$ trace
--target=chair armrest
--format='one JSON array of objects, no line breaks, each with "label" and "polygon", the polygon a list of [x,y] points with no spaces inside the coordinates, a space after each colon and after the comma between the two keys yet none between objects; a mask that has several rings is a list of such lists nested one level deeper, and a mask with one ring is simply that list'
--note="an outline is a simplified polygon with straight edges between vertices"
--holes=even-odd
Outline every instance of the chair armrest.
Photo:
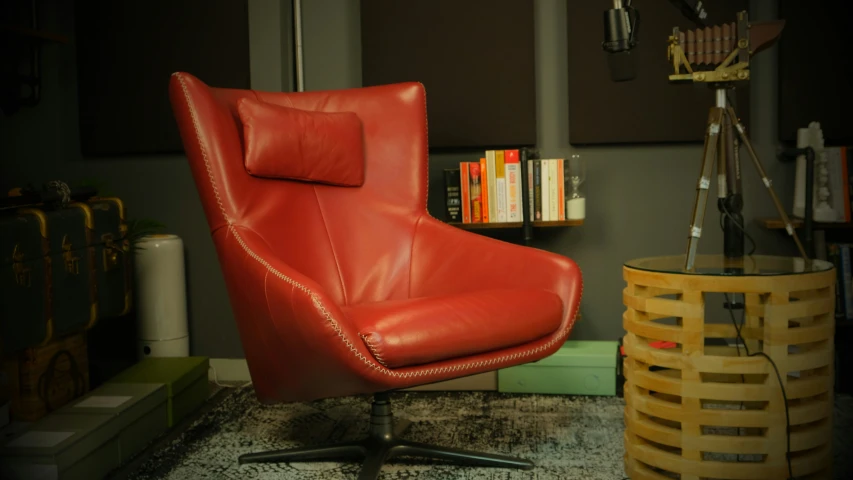
[{"label": "chair armrest", "polygon": [[537,288],[556,293],[563,300],[564,322],[573,320],[579,304],[583,286],[581,270],[573,260],[547,251],[517,245],[489,238],[448,225],[431,217],[424,216],[418,221],[413,246],[410,286],[411,297],[429,296],[496,288]]}]

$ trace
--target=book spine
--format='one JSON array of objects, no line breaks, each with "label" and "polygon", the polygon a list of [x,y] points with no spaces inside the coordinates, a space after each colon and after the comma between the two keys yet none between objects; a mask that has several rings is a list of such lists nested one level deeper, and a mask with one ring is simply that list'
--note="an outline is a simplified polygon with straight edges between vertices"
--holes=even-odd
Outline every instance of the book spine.
[{"label": "book spine", "polygon": [[496,153],[496,168],[495,172],[496,180],[496,184],[495,188],[497,197],[497,221],[503,223],[507,221],[507,204],[506,189],[505,162],[505,155],[503,150],[498,150]]},{"label": "book spine", "polygon": [[533,221],[542,221],[542,168],[542,160],[540,159],[533,160],[534,180],[534,211]]},{"label": "book spine", "polygon": [[469,162],[470,176],[470,192],[472,207],[472,223],[483,223],[482,210],[481,192],[480,173],[480,166],[479,162]]},{"label": "book spine", "polygon": [[557,171],[557,198],[558,216],[558,220],[562,221],[566,220],[565,206],[566,208],[564,184],[565,180],[564,171],[564,159],[560,159],[556,161]]},{"label": "book spine", "polygon": [[518,150],[507,150],[505,153],[505,169],[507,188],[507,222],[521,222],[521,193],[520,165],[518,155]]},{"label": "book spine", "polygon": [[541,162],[541,178],[542,212],[542,221],[550,221],[550,178],[550,159],[543,159]]},{"label": "book spine", "polygon": [[489,201],[490,199],[489,194],[487,168],[487,162],[485,158],[481,158],[479,162],[480,166],[481,199],[482,209],[482,223],[489,223],[492,221],[489,213]]},{"label": "book spine", "polygon": [[535,219],[535,208],[534,185],[534,160],[530,159],[532,160],[527,160],[527,179],[528,201],[528,214],[531,219]]},{"label": "book spine", "polygon": [[462,219],[463,223],[471,223],[471,208],[470,185],[468,162],[460,162],[460,187],[462,211]]},{"label": "book spine", "polygon": [[496,153],[493,149],[486,151],[486,162],[487,170],[484,175],[488,176],[486,185],[489,190],[488,194],[489,202],[489,218],[491,223],[497,222],[497,206],[496,183],[496,176],[495,178],[496,167],[495,163],[496,159]]},{"label": "book spine", "polygon": [[461,212],[460,181],[460,170],[458,169],[445,169],[444,172],[446,196],[446,217],[448,222],[460,222],[462,217]]},{"label": "book spine", "polygon": [[549,166],[550,170],[549,186],[550,192],[550,200],[551,204],[550,209],[550,220],[555,221],[559,220],[558,176],[558,168],[557,166],[559,161],[552,159]]}]

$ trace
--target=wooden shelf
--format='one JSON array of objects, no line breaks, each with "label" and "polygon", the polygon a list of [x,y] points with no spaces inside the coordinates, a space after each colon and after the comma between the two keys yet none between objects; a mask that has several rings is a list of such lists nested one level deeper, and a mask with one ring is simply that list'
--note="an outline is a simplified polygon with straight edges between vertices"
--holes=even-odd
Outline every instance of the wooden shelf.
[{"label": "wooden shelf", "polygon": [[553,227],[576,226],[582,226],[584,222],[583,218],[579,220],[550,221],[534,221],[532,225],[535,227]]},{"label": "wooden shelf", "polygon": [[[468,223],[450,222],[449,224],[456,227],[468,230],[485,229],[505,229],[520,228],[523,226],[522,222],[486,223]],[[583,225],[584,220],[567,220],[563,221],[536,221],[532,223],[532,226],[537,228],[542,227],[556,227],[579,226]]]},{"label": "wooden shelf", "polygon": [[[814,222],[813,227],[814,230],[836,229],[853,229],[853,223],[833,222],[828,223]],[[781,219],[775,218],[763,218],[758,220],[759,224],[768,229],[784,229],[785,225]],[[792,225],[796,228],[802,228],[804,224],[803,219],[794,218],[790,218]]]},{"label": "wooden shelf", "polygon": [[0,32],[9,35],[14,35],[24,37],[35,40],[48,41],[60,43],[68,43],[68,38],[65,36],[48,32],[41,31],[10,25],[0,25]]}]

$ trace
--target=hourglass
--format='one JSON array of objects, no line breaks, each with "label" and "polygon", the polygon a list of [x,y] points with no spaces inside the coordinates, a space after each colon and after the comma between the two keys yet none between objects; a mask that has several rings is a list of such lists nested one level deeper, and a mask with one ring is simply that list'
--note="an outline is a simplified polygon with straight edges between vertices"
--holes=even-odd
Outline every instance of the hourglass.
[{"label": "hourglass", "polygon": [[569,160],[568,183],[570,187],[570,192],[567,197],[566,204],[567,220],[581,220],[585,218],[585,196],[581,189],[581,185],[585,179],[585,166],[583,160],[579,154],[572,154]]}]

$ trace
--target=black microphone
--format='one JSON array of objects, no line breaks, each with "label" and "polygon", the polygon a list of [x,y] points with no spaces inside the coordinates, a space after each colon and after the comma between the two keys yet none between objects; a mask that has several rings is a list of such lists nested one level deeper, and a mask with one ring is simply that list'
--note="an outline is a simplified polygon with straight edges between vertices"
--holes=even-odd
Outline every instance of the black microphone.
[{"label": "black microphone", "polygon": [[631,0],[614,0],[614,8],[605,11],[603,16],[604,24],[604,40],[601,47],[608,53],[607,58],[611,79],[615,82],[627,81],[636,78],[636,67],[635,62],[631,55],[631,51],[638,43],[637,36],[639,24],[639,12],[631,6]]}]

